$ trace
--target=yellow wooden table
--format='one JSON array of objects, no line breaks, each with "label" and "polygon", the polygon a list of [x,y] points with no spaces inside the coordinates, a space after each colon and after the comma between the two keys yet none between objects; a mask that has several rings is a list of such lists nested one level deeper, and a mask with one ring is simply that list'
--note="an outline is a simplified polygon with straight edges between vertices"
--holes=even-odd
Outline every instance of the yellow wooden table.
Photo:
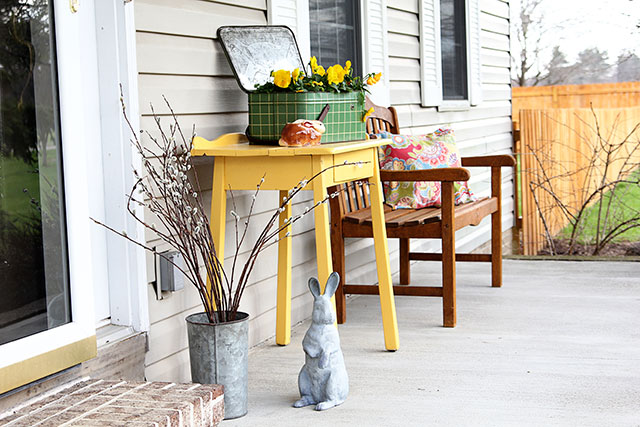
[{"label": "yellow wooden table", "polygon": [[[386,350],[398,350],[399,340],[393,292],[390,273],[388,248],[382,203],[382,192],[379,175],[377,151],[378,146],[388,143],[388,140],[367,140],[297,148],[250,145],[243,134],[226,134],[212,142],[197,136],[193,143],[192,156],[215,156],[212,190],[211,230],[218,257],[224,260],[224,252],[226,209],[226,190],[254,190],[264,175],[265,179],[260,188],[266,190],[280,190],[280,199],[303,179],[308,179],[327,168],[336,165],[343,165],[324,172],[308,184],[306,189],[313,190],[315,203],[326,198],[328,187],[357,179],[369,179],[374,240],[385,343]],[[285,237],[287,229],[281,232],[278,250],[278,267],[276,343],[286,346],[290,341],[291,317],[291,237]],[[329,214],[327,204],[322,204],[314,210],[318,274],[320,284],[324,286],[332,270]],[[280,215],[280,225],[291,215],[290,203]],[[360,165],[344,165],[345,162],[368,162]]]}]

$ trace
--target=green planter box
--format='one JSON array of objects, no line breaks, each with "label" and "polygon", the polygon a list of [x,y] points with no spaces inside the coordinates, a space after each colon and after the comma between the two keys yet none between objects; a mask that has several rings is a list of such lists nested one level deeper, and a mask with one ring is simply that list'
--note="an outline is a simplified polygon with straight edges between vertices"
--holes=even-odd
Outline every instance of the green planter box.
[{"label": "green planter box", "polygon": [[326,104],[330,104],[330,110],[324,121],[326,132],[322,138],[321,143],[326,143],[359,140],[365,139],[365,124],[362,120],[365,112],[364,107],[364,94],[359,92],[341,93],[320,93],[307,92],[303,93],[249,93],[249,127],[248,131],[253,144],[277,144],[281,134],[282,129],[285,125],[298,119],[316,120]]}]

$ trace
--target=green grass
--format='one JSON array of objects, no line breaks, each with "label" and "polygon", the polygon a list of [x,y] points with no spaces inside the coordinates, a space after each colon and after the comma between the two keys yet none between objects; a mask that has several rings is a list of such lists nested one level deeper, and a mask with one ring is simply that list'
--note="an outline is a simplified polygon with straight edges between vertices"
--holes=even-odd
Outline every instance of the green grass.
[{"label": "green grass", "polygon": [[[614,199],[611,207],[622,212],[622,217],[625,220],[638,216],[640,212],[640,185],[636,184],[625,184],[619,184],[615,191],[619,200]],[[596,203],[587,209],[584,221],[584,228],[580,242],[585,243],[593,242],[595,238],[597,226],[599,203]],[[613,240],[614,242],[629,241],[640,241],[640,222],[638,227],[630,229]],[[602,201],[603,203],[603,219],[604,217],[604,211],[611,197],[611,192],[604,194]],[[565,227],[562,231],[560,235],[567,238],[571,236],[571,227]],[[636,170],[628,179],[634,180],[640,179],[640,170]]]},{"label": "green grass", "polygon": [[40,195],[39,176],[37,171],[37,167],[32,166],[17,158],[16,157],[0,157],[0,193],[2,196],[0,199],[0,208],[9,214],[12,218],[20,218],[32,215],[34,210],[33,206],[30,201],[32,197],[39,201]]}]

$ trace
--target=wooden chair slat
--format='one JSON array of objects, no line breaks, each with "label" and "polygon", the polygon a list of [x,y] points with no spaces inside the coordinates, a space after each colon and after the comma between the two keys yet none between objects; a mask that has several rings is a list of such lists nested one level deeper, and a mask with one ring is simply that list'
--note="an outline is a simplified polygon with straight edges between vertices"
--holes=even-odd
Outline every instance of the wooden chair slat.
[{"label": "wooden chair slat", "polygon": [[[385,214],[385,221],[388,227],[394,227],[398,225],[393,221],[399,218],[405,216],[415,211],[412,209],[393,209],[386,205],[384,206]],[[366,215],[362,212],[366,211],[370,211],[370,209],[366,209],[361,211],[358,217],[351,219],[351,215],[344,218],[348,222],[363,224],[370,226],[372,225],[372,218],[370,213]]]},{"label": "wooden chair slat", "polygon": [[369,190],[369,186],[368,183],[363,183],[363,186],[362,184],[361,188],[363,199],[363,201],[365,206],[370,206]]},{"label": "wooden chair slat", "polygon": [[365,191],[363,181],[358,181],[354,183],[355,186],[358,203],[358,204],[361,209],[369,206],[368,200],[365,197]]}]

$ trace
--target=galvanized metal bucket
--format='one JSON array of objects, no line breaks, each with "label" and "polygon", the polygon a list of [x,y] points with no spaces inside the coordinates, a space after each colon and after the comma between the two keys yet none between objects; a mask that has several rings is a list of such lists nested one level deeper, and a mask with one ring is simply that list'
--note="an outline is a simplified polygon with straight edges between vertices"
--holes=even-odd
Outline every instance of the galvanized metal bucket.
[{"label": "galvanized metal bucket", "polygon": [[220,384],[224,386],[224,401],[225,419],[237,418],[245,415],[248,410],[248,323],[249,315],[239,311],[235,321],[216,324],[209,323],[205,313],[192,314],[186,318],[187,326],[192,382],[207,384]]}]

